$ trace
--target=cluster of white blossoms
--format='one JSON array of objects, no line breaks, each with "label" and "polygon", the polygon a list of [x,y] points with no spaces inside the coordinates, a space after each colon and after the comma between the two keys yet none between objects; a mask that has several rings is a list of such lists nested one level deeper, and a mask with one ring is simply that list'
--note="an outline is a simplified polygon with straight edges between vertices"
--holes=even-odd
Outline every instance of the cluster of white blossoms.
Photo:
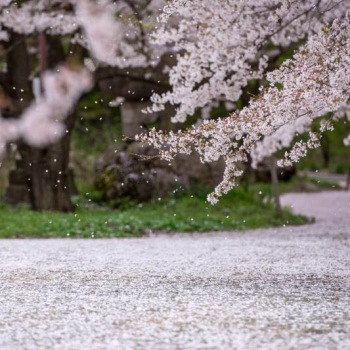
[{"label": "cluster of white blossoms", "polygon": [[0,152],[3,151],[7,143],[15,141],[20,138],[32,145],[39,147],[56,141],[61,138],[65,131],[64,119],[71,112],[81,95],[92,88],[93,84],[92,76],[88,70],[84,68],[71,68],[67,66],[61,66],[55,72],[51,71],[47,71],[43,77],[43,83],[44,93],[38,101],[34,102],[30,107],[26,109],[21,118],[15,119],[0,119]]},{"label": "cluster of white blossoms", "polygon": [[76,4],[76,9],[77,17],[82,25],[84,30],[85,37],[88,43],[88,47],[95,58],[100,61],[111,65],[115,65],[116,55],[119,45],[122,40],[124,33],[124,27],[122,23],[115,21],[113,7],[111,3],[105,1],[96,3],[78,0]]},{"label": "cluster of white blossoms", "polygon": [[156,29],[156,17],[160,14],[165,2],[164,0],[144,0],[132,1],[126,0],[114,2],[107,0],[102,0],[95,2],[84,0],[71,0],[75,3],[77,20],[84,30],[84,37],[80,38],[80,42],[85,42],[86,46],[97,61],[122,68],[129,67],[145,67],[157,64],[163,51],[158,46],[155,51],[155,46],[150,39],[150,33]]},{"label": "cluster of white blossoms", "polygon": [[[203,162],[217,161],[221,156],[226,164],[223,180],[209,197],[210,202],[215,203],[220,195],[226,193],[236,185],[236,177],[242,174],[240,166],[241,162],[247,161],[247,155],[251,154],[255,163],[291,144],[295,136],[307,130],[313,120],[323,116],[327,113],[336,111],[347,103],[350,97],[350,15],[346,15],[343,20],[335,19],[332,25],[324,26],[319,33],[311,36],[305,45],[294,55],[293,59],[287,61],[278,69],[266,76],[271,86],[260,91],[260,95],[252,100],[248,106],[224,119],[204,121],[199,127],[194,127],[187,131],[171,132],[167,134],[153,130],[147,135],[140,136],[141,140],[151,143],[160,151],[160,155],[165,159],[170,160],[178,153],[190,154],[195,149],[200,155]],[[285,162],[296,161],[306,153],[307,149],[318,146],[318,134],[310,133],[309,141],[298,141],[285,157]],[[321,124],[319,133],[331,128],[331,120],[324,120]]]},{"label": "cluster of white blossoms", "polygon": [[[153,95],[153,106],[148,111],[162,110],[168,103],[177,107],[172,121],[183,122],[199,108],[206,107],[219,100],[235,102],[240,98],[243,89],[251,79],[261,79],[266,68],[268,59],[279,56],[281,48],[304,39],[309,35],[316,33],[326,24],[336,18],[341,18],[350,8],[350,2],[343,0],[300,0],[296,1],[282,0],[173,0],[165,8],[159,19],[160,27],[155,34],[155,42],[172,48],[177,54],[177,64],[170,69],[169,77],[172,90],[161,95]],[[178,22],[176,26],[168,24],[174,20]]]}]

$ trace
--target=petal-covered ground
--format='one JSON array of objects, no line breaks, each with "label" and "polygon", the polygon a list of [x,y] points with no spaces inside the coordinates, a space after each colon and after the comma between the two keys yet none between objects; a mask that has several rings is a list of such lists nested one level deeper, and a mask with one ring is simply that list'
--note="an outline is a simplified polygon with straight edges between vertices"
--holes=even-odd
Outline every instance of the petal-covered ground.
[{"label": "petal-covered ground", "polygon": [[36,349],[258,349],[350,349],[350,193],[345,191],[310,194],[291,194],[284,197],[284,203],[292,205],[295,211],[316,217],[316,223],[307,226],[240,232],[224,232],[217,234],[159,236],[138,239],[84,240],[59,239],[41,240],[0,240],[0,350]]}]

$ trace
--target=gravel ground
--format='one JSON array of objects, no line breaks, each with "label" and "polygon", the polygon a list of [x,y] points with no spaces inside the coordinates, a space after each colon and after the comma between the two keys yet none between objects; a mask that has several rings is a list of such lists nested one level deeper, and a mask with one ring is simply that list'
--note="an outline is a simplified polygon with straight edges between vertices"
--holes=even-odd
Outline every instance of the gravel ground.
[{"label": "gravel ground", "polygon": [[239,232],[222,232],[217,234],[160,236],[139,239],[85,240],[58,239],[50,240],[0,240],[0,349],[153,349],[350,349],[350,192],[325,192],[313,194],[291,194],[284,197],[284,204],[293,205],[293,210],[316,217],[316,224],[297,227]]}]

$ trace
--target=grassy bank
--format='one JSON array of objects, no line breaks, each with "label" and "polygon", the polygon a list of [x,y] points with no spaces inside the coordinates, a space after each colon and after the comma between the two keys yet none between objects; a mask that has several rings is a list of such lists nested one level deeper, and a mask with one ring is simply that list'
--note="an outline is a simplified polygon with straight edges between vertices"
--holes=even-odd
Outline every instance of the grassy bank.
[{"label": "grassy bank", "polygon": [[282,218],[276,219],[274,208],[269,195],[269,185],[260,185],[249,189],[237,188],[221,199],[218,205],[212,206],[205,202],[205,192],[192,195],[185,194],[176,198],[159,199],[150,203],[138,204],[129,203],[123,209],[115,210],[93,204],[86,198],[76,197],[76,212],[67,214],[50,212],[32,212],[26,207],[11,208],[5,205],[0,206],[0,238],[30,237],[89,237],[93,238],[112,237],[135,237],[154,232],[196,232],[226,230],[238,230],[254,228],[263,228],[284,225],[296,225],[306,223],[307,219],[301,216],[292,214],[285,209]]}]

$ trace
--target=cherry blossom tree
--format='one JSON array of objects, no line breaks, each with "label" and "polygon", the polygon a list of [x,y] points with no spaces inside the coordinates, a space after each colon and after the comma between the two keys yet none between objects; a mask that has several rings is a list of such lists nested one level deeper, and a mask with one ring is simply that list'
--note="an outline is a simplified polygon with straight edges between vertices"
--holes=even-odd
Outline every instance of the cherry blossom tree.
[{"label": "cherry blossom tree", "polygon": [[[290,146],[295,136],[309,130],[312,120],[334,113],[321,121],[319,133],[310,132],[308,141],[297,141],[282,161],[285,165],[296,161],[306,154],[308,148],[319,146],[319,138],[323,131],[332,129],[332,120],[347,111],[349,98],[350,46],[349,3],[345,1],[277,1],[230,1],[226,2],[175,1],[165,8],[161,21],[166,22],[171,16],[178,15],[181,19],[177,30],[161,29],[156,36],[158,43],[171,42],[178,51],[178,64],[171,71],[169,76],[174,89],[169,93],[154,97],[154,109],[164,108],[166,102],[178,106],[174,120],[182,121],[198,107],[203,107],[218,99],[237,101],[249,79],[262,77],[270,59],[279,48],[301,40],[308,39],[291,60],[286,61],[280,68],[265,75],[270,87],[260,89],[260,96],[252,98],[248,106],[226,118],[215,120],[204,120],[200,126],[176,133],[152,132],[139,138],[152,144],[159,149],[162,157],[170,161],[178,152],[187,154],[195,150],[201,155],[203,163],[215,161],[221,157],[225,160],[226,168],[222,181],[208,198],[212,203],[236,185],[236,178],[242,174],[241,164],[251,155],[255,164],[280,149]],[[193,19],[188,13],[194,14]]]}]

